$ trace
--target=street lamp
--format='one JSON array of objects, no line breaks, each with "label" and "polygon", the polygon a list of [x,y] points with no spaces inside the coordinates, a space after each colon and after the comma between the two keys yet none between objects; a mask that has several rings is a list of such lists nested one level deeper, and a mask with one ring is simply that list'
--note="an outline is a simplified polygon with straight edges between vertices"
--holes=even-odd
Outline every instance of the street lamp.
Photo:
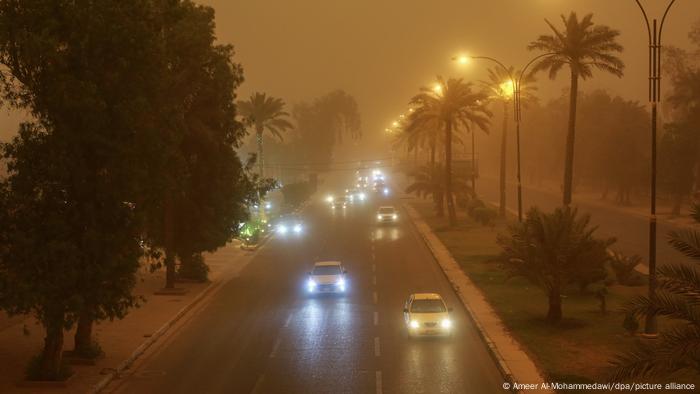
[{"label": "street lamp", "polygon": [[[643,15],[647,30],[649,51],[648,56],[648,99],[651,105],[651,183],[649,237],[649,297],[653,304],[656,299],[656,236],[657,230],[656,221],[656,189],[657,167],[657,105],[661,98],[661,39],[664,23],[670,9],[676,0],[671,0],[664,12],[657,30],[657,19],[653,19],[651,24],[646,12],[639,0],[635,0]],[[655,337],[657,333],[656,317],[648,313],[646,317],[644,334],[649,337]]]},{"label": "street lamp", "polygon": [[521,159],[520,138],[521,108],[521,83],[527,69],[536,61],[546,56],[554,55],[554,53],[546,53],[537,56],[529,61],[521,71],[516,79],[508,68],[501,62],[494,58],[485,56],[466,56],[464,55],[452,58],[453,61],[457,61],[460,64],[468,64],[471,59],[481,59],[490,61],[495,63],[504,70],[509,77],[509,81],[504,82],[501,86],[501,90],[505,86],[510,86],[512,91],[514,110],[514,118],[516,126],[516,136],[517,190],[518,219],[521,223],[523,218],[522,201]]}]

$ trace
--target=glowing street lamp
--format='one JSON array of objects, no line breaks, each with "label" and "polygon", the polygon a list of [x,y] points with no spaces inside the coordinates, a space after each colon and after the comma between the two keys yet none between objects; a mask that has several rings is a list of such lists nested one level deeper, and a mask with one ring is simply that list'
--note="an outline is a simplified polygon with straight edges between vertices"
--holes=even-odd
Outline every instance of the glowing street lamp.
[{"label": "glowing street lamp", "polygon": [[437,83],[435,83],[432,89],[436,94],[441,95],[443,91],[443,88],[441,84]]}]

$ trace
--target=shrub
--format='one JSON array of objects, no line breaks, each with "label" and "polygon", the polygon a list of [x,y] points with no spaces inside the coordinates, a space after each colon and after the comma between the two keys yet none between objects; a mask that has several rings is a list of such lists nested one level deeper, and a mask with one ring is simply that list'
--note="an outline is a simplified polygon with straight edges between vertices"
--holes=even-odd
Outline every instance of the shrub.
[{"label": "shrub", "polygon": [[610,252],[610,267],[614,272],[618,283],[622,285],[631,286],[638,285],[632,283],[637,283],[642,277],[636,272],[635,268],[641,261],[641,257],[637,255],[627,256],[619,252]]},{"label": "shrub", "polygon": [[493,220],[497,217],[497,213],[495,209],[490,208],[485,206],[483,207],[478,207],[472,210],[471,217],[476,221],[483,225],[487,225],[491,224]]}]

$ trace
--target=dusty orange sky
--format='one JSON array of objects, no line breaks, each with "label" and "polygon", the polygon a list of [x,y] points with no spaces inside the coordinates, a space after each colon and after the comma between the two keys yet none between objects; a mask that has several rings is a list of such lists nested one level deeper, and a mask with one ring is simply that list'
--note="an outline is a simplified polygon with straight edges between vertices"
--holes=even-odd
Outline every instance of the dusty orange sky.
[{"label": "dusty orange sky", "polygon": [[[246,81],[238,95],[243,98],[257,89],[292,102],[312,98],[335,88],[343,88],[357,98],[363,118],[364,135],[379,133],[403,110],[408,99],[420,86],[428,83],[438,74],[463,77],[475,81],[483,78],[488,62],[477,62],[463,70],[450,63],[450,57],[459,52],[496,57],[505,63],[519,67],[533,56],[524,47],[539,34],[548,32],[544,17],[560,25],[559,15],[575,11],[581,14],[594,12],[594,22],[608,25],[621,31],[620,41],[625,48],[623,58],[627,66],[624,78],[619,79],[601,74],[581,85],[584,91],[602,87],[629,98],[646,102],[647,50],[646,32],[641,14],[634,0],[299,0],[202,0],[216,9],[217,31],[220,41],[234,44],[237,52],[236,60],[244,65]],[[687,34],[693,22],[700,19],[700,0],[677,0],[669,15],[664,31],[664,44],[688,46]],[[542,76],[539,85],[542,98],[547,98],[561,93],[568,80],[564,72],[554,83]],[[0,139],[5,140],[16,131],[17,115],[0,112]],[[666,0],[642,0],[651,15],[661,16]]]}]

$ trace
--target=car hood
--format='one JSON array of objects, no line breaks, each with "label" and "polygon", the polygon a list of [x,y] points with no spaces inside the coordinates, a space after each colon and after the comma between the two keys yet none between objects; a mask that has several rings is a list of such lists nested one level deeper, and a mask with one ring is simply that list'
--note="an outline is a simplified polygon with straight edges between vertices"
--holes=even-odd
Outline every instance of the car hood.
[{"label": "car hood", "polygon": [[342,276],[340,275],[312,275],[311,277],[317,284],[321,285],[330,284],[334,284],[338,282],[338,280],[342,278]]},{"label": "car hood", "polygon": [[409,313],[410,320],[415,320],[422,324],[426,322],[436,322],[438,323],[449,316],[447,312],[442,312],[438,313]]}]

